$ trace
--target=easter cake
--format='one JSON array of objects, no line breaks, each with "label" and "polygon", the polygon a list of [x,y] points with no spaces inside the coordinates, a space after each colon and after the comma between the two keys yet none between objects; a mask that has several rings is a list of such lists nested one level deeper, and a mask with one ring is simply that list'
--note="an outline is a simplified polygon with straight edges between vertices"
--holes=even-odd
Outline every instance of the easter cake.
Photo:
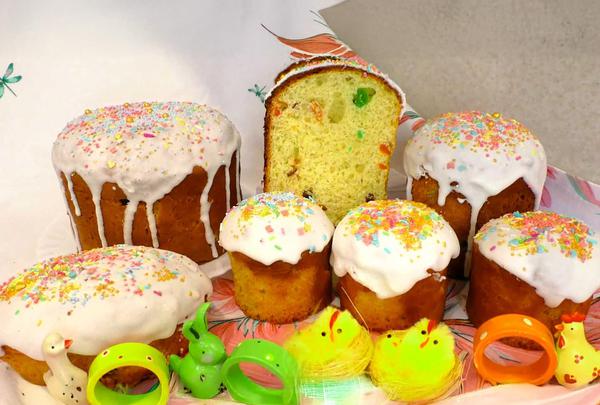
[{"label": "easter cake", "polygon": [[182,102],[144,102],[105,107],[94,110],[86,110],[84,114],[70,122],[58,136],[53,146],[52,159],[64,193],[75,236],[80,250],[84,250],[124,243],[165,249],[186,255],[200,264],[211,261],[224,253],[217,244],[219,224],[229,208],[239,201],[239,157],[240,137],[234,126],[223,114],[207,106]]},{"label": "easter cake", "polygon": [[301,320],[321,310],[331,301],[331,273],[329,264],[330,244],[334,226],[322,210],[313,200],[287,193],[263,193],[244,200],[229,211],[222,223],[219,243],[227,250],[231,262],[236,302],[246,315],[255,319],[281,324]]},{"label": "easter cake", "polygon": [[536,211],[532,212],[506,214],[485,224],[475,236],[473,253],[471,281],[466,308],[470,319],[477,327],[494,316],[509,313],[518,313],[536,318],[552,330],[553,326],[560,323],[561,314],[577,312],[585,315],[590,308],[594,292],[600,288],[600,249],[598,236],[586,225],[578,220],[550,212]]},{"label": "easter cake", "polygon": [[366,201],[386,198],[390,159],[396,144],[396,132],[405,104],[403,93],[397,86],[371,66],[364,66],[354,62],[329,57],[311,59],[294,64],[278,77],[278,82],[266,98],[265,133],[265,163],[264,186],[266,192],[291,191],[298,195],[313,197],[334,223],[338,222],[348,210]]},{"label": "easter cake", "polygon": [[407,189],[407,198],[424,203],[438,211],[453,227],[461,243],[461,256],[450,264],[449,276],[460,278],[469,274],[469,263],[472,237],[483,224],[492,219],[514,211],[529,211],[537,208],[540,203],[543,185],[546,177],[546,156],[541,143],[525,126],[513,119],[508,119],[497,113],[491,114],[475,111],[470,112],[447,113],[427,121],[408,142],[404,152],[404,168],[408,178]]},{"label": "easter cake", "polygon": [[342,307],[350,311],[358,321],[372,330],[405,329],[424,317],[439,321],[443,316],[447,283],[446,270],[451,259],[459,255],[458,239],[450,226],[437,212],[421,203],[401,200],[378,200],[365,203],[350,211],[339,224],[334,233],[331,262],[335,274],[341,278],[338,287]]},{"label": "easter cake", "polygon": [[[43,359],[42,344],[47,335],[58,333],[72,341],[69,356],[73,364],[86,371],[94,357],[109,346],[124,342],[150,343],[166,355],[179,354],[187,350],[187,342],[181,335],[180,326],[188,317],[193,316],[197,308],[212,292],[212,284],[195,262],[179,254],[154,248],[119,245],[49,259],[34,265],[0,284],[0,317],[3,323],[0,333],[0,359],[14,368],[23,378],[35,384],[44,385],[42,375],[49,369]],[[125,367],[114,370],[104,378],[106,385],[124,384],[133,386],[146,377],[149,370]]]}]

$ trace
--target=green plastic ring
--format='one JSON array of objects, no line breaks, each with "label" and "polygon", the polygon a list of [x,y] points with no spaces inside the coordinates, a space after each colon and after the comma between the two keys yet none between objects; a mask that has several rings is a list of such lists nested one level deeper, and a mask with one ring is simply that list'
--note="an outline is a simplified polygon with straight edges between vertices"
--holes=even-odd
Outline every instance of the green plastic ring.
[{"label": "green plastic ring", "polygon": [[[259,339],[251,339],[242,342],[235,348],[223,365],[221,371],[224,383],[233,399],[244,403],[265,405],[276,404],[285,405],[298,403],[297,386],[298,366],[296,360],[282,347],[272,342]],[[283,388],[279,389],[268,388],[258,384],[245,375],[240,368],[240,363],[253,363],[261,366],[277,377],[283,383]]]},{"label": "green plastic ring", "polygon": [[[96,357],[89,368],[89,376],[86,390],[88,402],[92,405],[108,405],[117,404],[128,405],[132,404],[141,405],[163,405],[167,403],[169,396],[169,371],[166,359],[161,352],[151,346],[140,343],[121,343],[113,346],[105,350]],[[112,370],[127,366],[136,366],[150,370],[158,377],[159,387],[147,393],[138,395],[131,395],[114,391],[103,385],[100,380],[104,375]]]}]

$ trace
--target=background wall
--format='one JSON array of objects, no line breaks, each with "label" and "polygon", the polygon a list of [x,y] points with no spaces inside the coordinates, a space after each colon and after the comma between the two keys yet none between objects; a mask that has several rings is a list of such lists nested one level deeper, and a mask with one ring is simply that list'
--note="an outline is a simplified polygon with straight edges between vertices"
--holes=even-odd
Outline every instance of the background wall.
[{"label": "background wall", "polygon": [[499,111],[524,123],[541,138],[551,164],[600,184],[600,0],[503,0],[349,0],[321,13],[339,37],[366,59],[375,64],[397,81],[406,93],[408,102],[426,118],[443,112],[476,109],[492,112]]}]

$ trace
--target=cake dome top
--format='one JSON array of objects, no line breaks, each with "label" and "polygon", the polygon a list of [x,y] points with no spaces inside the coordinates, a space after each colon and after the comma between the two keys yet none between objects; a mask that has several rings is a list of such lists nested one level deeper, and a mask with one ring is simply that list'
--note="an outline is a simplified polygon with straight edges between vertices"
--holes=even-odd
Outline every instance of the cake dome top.
[{"label": "cake dome top", "polygon": [[404,168],[408,177],[407,196],[411,199],[412,180],[427,176],[436,180],[439,186],[437,205],[444,206],[448,195],[453,191],[463,196],[471,207],[470,230],[468,241],[467,264],[479,211],[488,198],[498,194],[522,177],[535,197],[535,208],[539,206],[547,169],[545,152],[539,140],[524,125],[513,119],[507,119],[499,113],[492,114],[476,111],[469,112],[447,113],[429,120],[409,139],[404,152]]},{"label": "cake dome top", "polygon": [[291,264],[296,264],[304,252],[321,252],[328,244],[334,231],[334,226],[320,207],[313,200],[301,197],[289,192],[281,193],[262,193],[244,200],[228,212],[220,227],[220,243],[222,247],[231,252],[239,252],[263,264],[268,265],[280,260]]},{"label": "cake dome top", "polygon": [[336,274],[341,277],[348,274],[354,279],[374,292],[382,299],[402,294],[410,290],[415,283],[429,276],[428,270],[441,271],[446,268],[451,258],[457,257],[459,253],[458,239],[449,224],[436,212],[422,203],[400,200],[378,200],[363,204],[349,212],[341,221],[335,231],[333,241],[332,265]]},{"label": "cake dome top", "polygon": [[490,221],[483,226],[474,238],[477,246],[481,254],[535,288],[537,293],[543,298],[548,306],[557,307],[565,298],[576,302],[584,302],[600,287],[600,249],[598,245],[599,240],[596,234],[584,223],[576,219],[545,211],[522,212],[515,212]]},{"label": "cake dome top", "polygon": [[191,259],[173,252],[141,246],[118,245],[112,247],[95,249],[76,254],[55,257],[41,262],[19,273],[0,284],[0,318],[5,322],[0,331],[0,346],[7,345],[35,359],[42,360],[41,344],[47,334],[57,332],[73,341],[72,351],[77,354],[95,355],[108,346],[126,341],[149,343],[173,335],[178,324],[190,316],[212,291],[211,282]]}]

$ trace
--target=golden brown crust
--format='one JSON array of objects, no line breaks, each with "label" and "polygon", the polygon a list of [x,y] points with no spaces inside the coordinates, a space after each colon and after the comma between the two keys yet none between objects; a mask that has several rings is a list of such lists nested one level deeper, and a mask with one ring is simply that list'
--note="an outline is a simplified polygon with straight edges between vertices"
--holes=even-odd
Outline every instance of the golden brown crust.
[{"label": "golden brown crust", "polygon": [[[161,248],[182,254],[201,264],[213,260],[210,246],[206,243],[204,226],[200,218],[200,197],[207,178],[206,172],[201,167],[195,167],[192,173],[160,200],[155,203],[153,209]],[[80,243],[83,251],[101,246],[96,219],[95,208],[89,187],[78,174],[74,173],[72,177],[73,187],[81,213],[80,217],[75,214],[75,208],[69,196],[65,175],[61,173],[61,179],[66,194],[68,206],[77,229]],[[104,183],[101,194],[101,209],[103,214],[105,237],[109,245],[124,243],[123,228],[124,215],[127,203],[126,195],[116,183]],[[210,213],[211,228],[217,240],[220,222],[225,215],[227,207],[225,187],[226,183],[225,165],[218,169],[207,199],[212,202]],[[146,203],[140,202],[134,215],[132,234],[132,241],[134,245],[152,246],[151,234],[146,214]],[[230,193],[233,205],[237,204],[236,175],[237,162],[234,154],[230,167]],[[225,251],[217,244],[217,252],[222,255]]]},{"label": "golden brown crust", "polygon": [[[439,185],[435,179],[426,176],[418,179],[414,179],[412,183],[412,199],[425,204],[434,209],[447,220],[454,230],[461,244],[461,251],[459,257],[452,260],[448,267],[449,276],[455,278],[462,278],[464,274],[464,262],[468,236],[470,227],[471,207],[467,201],[461,204],[458,199],[466,199],[462,194],[452,191],[447,197],[444,206],[438,205],[437,201],[438,197]],[[493,218],[497,218],[505,214],[517,211],[524,212],[533,210],[535,205],[535,196],[523,179],[520,178],[498,194],[490,197],[479,212],[476,224],[476,232],[487,222]]]},{"label": "golden brown crust", "polygon": [[[545,305],[544,299],[536,293],[534,288],[497,264],[483,256],[475,244],[473,251],[470,285],[466,308],[469,318],[475,326],[479,326],[489,319],[496,316],[509,313],[516,313],[530,316],[544,323],[553,333],[555,325],[560,323],[560,317],[562,313],[572,313],[576,311],[586,315],[592,303],[592,298],[579,304],[567,299],[554,309]],[[531,341],[519,339],[512,339],[505,342],[511,345],[530,349],[535,348]]]},{"label": "golden brown crust", "polygon": [[[30,383],[38,385],[45,385],[43,378],[43,374],[48,370],[47,364],[43,361],[33,359],[9,346],[1,346],[5,354],[0,359],[8,364],[23,378]],[[104,376],[102,379],[103,384],[109,387],[113,387],[120,384],[132,387],[144,380],[152,377],[154,374],[146,369],[135,367],[123,367],[112,371]],[[172,354],[176,354],[182,356],[186,354],[188,350],[188,340],[181,334],[181,324],[172,336],[152,342],[151,345],[163,353],[167,359]],[[95,356],[88,356],[69,353],[68,356],[71,362],[76,366],[87,372]]]},{"label": "golden brown crust", "polygon": [[307,65],[311,63],[318,63],[328,61],[343,61],[344,59],[339,57],[328,55],[318,56],[313,58],[309,58],[301,59],[287,66],[285,69],[278,73],[274,81],[275,85],[286,75],[292,71]]},{"label": "golden brown crust", "polygon": [[[341,71],[352,70],[360,72],[362,74],[366,74],[379,81],[395,92],[400,106],[400,113],[405,108],[402,97],[398,91],[389,85],[384,78],[377,75],[349,65],[326,65],[328,66],[317,67],[291,76],[273,89],[271,94],[265,101],[264,142],[264,169],[263,186],[265,191],[269,191],[270,188],[268,180],[270,176],[268,170],[267,162],[271,160],[270,131],[272,116],[272,110],[271,105],[275,97],[289,86],[309,75],[326,71]],[[287,68],[283,72],[288,71],[294,65],[299,66],[306,64],[308,60],[298,62]],[[397,129],[401,116],[399,112],[394,125]],[[388,185],[389,169],[386,174],[385,184]],[[320,57],[319,59],[327,60],[332,59],[339,59],[330,57]],[[395,137],[391,147],[392,152],[395,148]],[[387,160],[388,169],[391,158],[391,153]]]},{"label": "golden brown crust", "polygon": [[254,260],[239,252],[229,252],[232,269],[236,302],[245,314],[251,318],[279,324],[288,323],[302,320],[319,311],[329,304],[331,300],[331,272],[329,264],[330,244],[321,252],[312,253],[304,252],[299,262],[294,265],[280,261],[274,263],[268,266]]},{"label": "golden brown crust", "polygon": [[[358,321],[369,329],[375,331],[383,331],[395,329],[407,329],[423,317],[440,321],[443,317],[447,284],[447,278],[437,281],[432,275],[419,281],[407,292],[401,295],[386,299],[379,299],[374,292],[357,282],[349,275],[345,275],[339,280],[338,291],[342,308],[349,310]],[[446,269],[439,274],[445,277]]]}]

